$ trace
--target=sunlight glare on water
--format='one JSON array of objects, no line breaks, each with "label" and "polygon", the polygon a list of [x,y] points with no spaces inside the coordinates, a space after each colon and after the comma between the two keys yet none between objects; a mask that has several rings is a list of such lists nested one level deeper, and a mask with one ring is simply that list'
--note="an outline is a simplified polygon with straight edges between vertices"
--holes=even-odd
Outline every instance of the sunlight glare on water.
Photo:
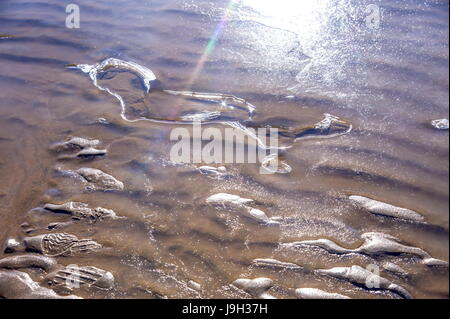
[{"label": "sunlight glare on water", "polygon": [[[259,44],[259,49],[268,60],[265,61],[272,66],[276,64],[285,69],[295,68],[297,84],[288,88],[294,93],[299,92],[299,88],[312,92],[319,90],[330,95],[346,95],[341,91],[337,92],[336,83],[347,75],[346,65],[357,62],[360,56],[359,52],[364,48],[355,48],[353,43],[359,34],[367,30],[360,22],[364,20],[364,11],[365,7],[351,4],[347,0],[335,1],[294,1],[290,0],[272,1],[243,0],[239,2],[240,9],[250,8],[254,12],[247,15],[239,11],[240,19],[250,19],[266,27],[258,30],[245,31],[246,35],[253,34],[255,43]],[[329,92],[324,92],[322,88],[324,84],[328,86]],[[280,30],[285,32],[285,36],[280,36]]]}]

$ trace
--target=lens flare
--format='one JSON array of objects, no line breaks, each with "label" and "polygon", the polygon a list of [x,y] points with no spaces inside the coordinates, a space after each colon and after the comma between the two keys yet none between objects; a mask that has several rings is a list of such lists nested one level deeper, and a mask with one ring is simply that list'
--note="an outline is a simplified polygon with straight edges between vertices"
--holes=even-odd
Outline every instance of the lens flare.
[{"label": "lens flare", "polygon": [[185,90],[190,90],[197,79],[209,57],[213,52],[220,37],[230,18],[233,9],[238,2],[238,0],[231,0],[226,8],[221,20],[217,26],[204,51],[187,83]]}]

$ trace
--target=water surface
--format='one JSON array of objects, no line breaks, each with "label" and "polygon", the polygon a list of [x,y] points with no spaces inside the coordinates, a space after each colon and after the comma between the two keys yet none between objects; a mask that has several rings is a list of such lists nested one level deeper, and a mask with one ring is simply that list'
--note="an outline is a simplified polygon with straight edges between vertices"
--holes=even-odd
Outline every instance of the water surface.
[{"label": "water surface", "polygon": [[[112,209],[128,219],[97,224],[75,223],[63,231],[96,240],[109,249],[99,253],[57,259],[62,264],[92,265],[112,272],[117,282],[113,291],[77,290],[79,297],[174,298],[239,298],[247,296],[229,285],[238,278],[268,277],[274,280],[273,296],[292,299],[296,288],[313,287],[358,298],[394,298],[399,296],[383,291],[372,291],[336,279],[315,275],[313,269],[394,262],[412,274],[407,280],[383,273],[384,277],[404,286],[415,298],[448,298],[448,270],[428,268],[410,258],[399,256],[366,257],[332,255],[321,249],[282,249],[280,243],[325,238],[354,249],[362,243],[361,234],[373,231],[387,233],[430,253],[434,257],[448,261],[448,192],[449,180],[448,131],[434,130],[429,121],[449,117],[448,1],[263,1],[243,0],[232,5],[228,1],[158,0],[76,1],[81,11],[81,28],[66,29],[65,1],[2,0],[0,4],[0,35],[0,54],[0,242],[14,238],[51,232],[44,227],[50,220],[32,218],[28,212],[49,202],[79,201]],[[68,64],[94,64],[111,57],[134,62],[153,70],[164,89],[233,94],[256,106],[254,122],[261,126],[306,127],[320,121],[327,112],[351,122],[353,131],[335,138],[299,140],[283,157],[293,170],[288,174],[261,175],[257,164],[225,164],[231,176],[220,180],[197,172],[196,165],[180,165],[170,162],[170,132],[176,125],[143,121],[131,123],[122,119],[117,99],[97,89],[84,73],[64,67]],[[155,92],[146,95],[139,79],[127,72],[104,76],[98,81],[112,85],[126,96],[133,116],[145,109],[157,117],[174,118],[195,107]],[[55,174],[55,168],[74,170],[80,167],[98,168],[125,182],[125,193],[84,192],[75,182]],[[217,193],[229,193],[256,200],[256,206],[270,216],[282,217],[281,227],[268,227],[238,214],[206,205],[206,198]],[[108,156],[93,160],[58,160],[48,147],[70,136],[100,139],[109,149]],[[426,225],[375,216],[353,206],[347,198],[355,193],[419,212],[425,217]],[[275,270],[251,265],[255,258],[271,258],[304,266],[304,271]],[[368,26],[366,8],[371,3],[380,7],[381,19],[378,27]],[[202,285],[201,293],[187,287],[190,280]]]}]

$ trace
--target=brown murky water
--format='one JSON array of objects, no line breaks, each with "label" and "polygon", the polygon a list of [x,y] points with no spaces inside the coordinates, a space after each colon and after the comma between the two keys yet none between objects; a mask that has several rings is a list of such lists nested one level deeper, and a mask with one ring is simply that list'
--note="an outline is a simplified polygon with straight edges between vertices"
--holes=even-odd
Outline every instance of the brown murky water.
[{"label": "brown murky water", "polygon": [[[171,298],[242,298],[250,296],[230,284],[238,278],[269,277],[274,284],[269,293],[280,298],[294,298],[296,288],[316,288],[357,298],[399,298],[397,294],[384,290],[374,290],[342,280],[318,274],[315,269],[378,265],[382,276],[405,288],[414,298],[448,298],[448,268],[427,267],[416,257],[394,254],[333,254],[317,247],[290,248],[283,243],[327,238],[348,249],[361,246],[363,233],[378,232],[394,236],[407,245],[421,248],[435,258],[448,261],[448,198],[449,175],[448,130],[435,130],[429,121],[449,117],[448,1],[275,1],[242,0],[230,5],[228,1],[160,0],[76,1],[81,11],[80,29],[65,28],[65,1],[1,0],[0,9],[0,241],[61,231],[97,241],[105,248],[97,252],[57,258],[59,264],[92,265],[111,272],[116,279],[113,290],[81,289],[72,292],[80,297]],[[320,121],[326,112],[352,123],[352,132],[332,138],[297,140],[283,157],[293,170],[288,174],[260,175],[258,164],[225,164],[229,175],[221,178],[201,173],[195,168],[203,164],[180,165],[170,162],[170,131],[180,125],[147,121],[129,122],[122,119],[118,100],[96,88],[84,73],[64,67],[68,64],[94,64],[111,57],[134,62],[151,69],[164,89],[224,93],[244,98],[257,107],[253,121],[261,126],[306,127]],[[129,72],[107,72],[98,82],[116,87],[127,98],[128,112],[140,114],[142,106],[157,118],[176,118],[188,109],[179,99],[151,91],[147,96],[138,78]],[[49,203],[61,204],[70,200],[111,209],[126,218],[95,223],[76,222],[61,230],[47,230],[47,224],[69,218],[35,209]],[[124,192],[86,191],[80,181],[57,173],[56,169],[74,170],[83,167],[98,168],[124,182]],[[61,159],[49,147],[72,136],[101,140],[109,154],[95,159]],[[348,195],[361,195],[423,214],[426,223],[415,223],[371,214],[349,202]],[[217,193],[228,193],[255,200],[252,206],[279,220],[278,225],[266,225],[230,208],[207,205],[206,198]],[[382,9],[378,29],[366,24],[366,6],[374,2]],[[302,266],[298,269],[263,267],[253,261],[259,258],[277,260]],[[382,268],[389,261],[403,268],[410,276],[396,276]],[[25,269],[35,281],[41,282],[45,273]],[[190,280],[202,285],[200,291],[191,288]],[[219,35],[217,42],[210,41],[215,32]]]}]

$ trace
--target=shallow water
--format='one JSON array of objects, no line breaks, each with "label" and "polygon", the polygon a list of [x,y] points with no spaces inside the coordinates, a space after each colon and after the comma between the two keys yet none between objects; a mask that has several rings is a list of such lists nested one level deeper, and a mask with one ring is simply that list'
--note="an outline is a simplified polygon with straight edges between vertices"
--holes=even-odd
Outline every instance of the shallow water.
[{"label": "shallow water", "polygon": [[[448,298],[448,269],[428,268],[410,256],[333,255],[320,248],[286,248],[282,243],[327,238],[347,248],[357,248],[363,241],[361,235],[367,232],[384,232],[411,246],[420,247],[434,257],[448,262],[449,130],[437,131],[429,122],[449,116],[448,1],[276,1],[242,0],[231,6],[228,1],[176,0],[138,1],[76,1],[81,11],[81,28],[65,28],[65,7],[59,0],[0,1],[0,195],[0,241],[52,232],[44,228],[48,223],[68,218],[29,211],[48,203],[77,201],[108,208],[127,218],[92,224],[77,222],[62,230],[82,238],[92,238],[106,248],[100,252],[57,258],[60,264],[90,265],[110,271],[116,279],[113,290],[78,290],[73,293],[82,297],[167,298],[241,298],[249,296],[229,284],[239,278],[269,277],[275,282],[270,294],[280,298],[294,298],[296,288],[316,288],[357,298],[396,298],[400,296],[383,290],[369,290],[342,280],[316,274],[313,270],[356,265],[381,265],[390,260],[412,275],[406,279],[381,271],[382,276],[406,288],[414,298]],[[204,164],[181,165],[170,162],[170,134],[176,123],[123,120],[119,100],[96,88],[85,73],[65,67],[69,64],[94,64],[112,57],[151,68],[163,89],[221,93],[240,97],[257,107],[251,123],[258,127],[306,128],[322,120],[326,112],[352,123],[352,132],[331,138],[298,139],[282,158],[293,170],[287,174],[260,175],[258,164],[224,164],[229,175],[222,178],[200,173],[195,168]],[[126,99],[128,116],[175,120],[184,114],[211,106],[150,90],[148,96],[139,78],[128,72],[109,72],[98,78],[100,84],[114,87]],[[86,192],[82,184],[55,172],[55,168],[75,170],[81,167],[98,168],[124,182],[125,192]],[[100,139],[109,152],[104,158],[61,160],[49,147],[71,136]],[[279,226],[269,226],[230,209],[207,205],[206,198],[217,193],[229,193],[256,200],[252,206],[265,212],[268,217],[280,217]],[[348,195],[361,195],[418,212],[425,217],[426,224],[373,215],[355,206],[348,199]],[[251,262],[258,258],[270,258],[303,266],[300,270],[260,267]],[[375,2],[382,10],[378,29],[366,25],[366,6]],[[249,124],[247,112],[237,112],[231,119]],[[200,293],[188,287],[191,280],[203,286]],[[34,280],[42,281],[42,273],[30,272]],[[213,123],[208,126],[224,129],[224,124]],[[214,33],[220,34],[216,42],[210,42]]]}]

